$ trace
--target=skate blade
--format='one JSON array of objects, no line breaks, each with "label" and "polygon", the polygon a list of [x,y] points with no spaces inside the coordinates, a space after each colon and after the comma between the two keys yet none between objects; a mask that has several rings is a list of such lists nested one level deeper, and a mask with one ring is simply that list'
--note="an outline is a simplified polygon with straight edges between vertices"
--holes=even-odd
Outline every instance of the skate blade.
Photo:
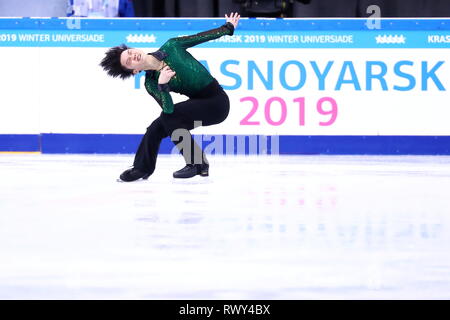
[{"label": "skate blade", "polygon": [[146,179],[140,179],[133,181],[124,181],[119,178],[118,179],[117,177],[116,182],[123,183],[140,183],[145,182],[148,180]]}]

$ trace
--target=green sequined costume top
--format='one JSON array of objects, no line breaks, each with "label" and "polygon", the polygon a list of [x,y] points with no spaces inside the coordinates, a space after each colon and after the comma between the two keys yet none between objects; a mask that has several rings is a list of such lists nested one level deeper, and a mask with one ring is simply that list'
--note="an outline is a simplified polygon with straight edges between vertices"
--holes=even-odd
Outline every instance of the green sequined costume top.
[{"label": "green sequined costume top", "polygon": [[159,60],[163,60],[176,74],[168,83],[168,85],[158,85],[159,72],[152,70],[146,72],[145,83],[145,87],[148,93],[154,97],[165,113],[172,113],[174,108],[172,99],[169,92],[172,91],[189,96],[195,95],[213,81],[214,79],[206,68],[191,55],[186,49],[205,42],[227,35],[233,35],[234,31],[234,26],[228,22],[224,25],[215,29],[189,36],[172,38],[165,42],[159,50],[151,54]]}]

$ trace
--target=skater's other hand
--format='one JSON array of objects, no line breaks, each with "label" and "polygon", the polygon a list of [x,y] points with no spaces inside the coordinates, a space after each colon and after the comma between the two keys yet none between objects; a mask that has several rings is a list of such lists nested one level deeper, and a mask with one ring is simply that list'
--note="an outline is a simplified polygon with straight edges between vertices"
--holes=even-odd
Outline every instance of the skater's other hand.
[{"label": "skater's other hand", "polygon": [[176,74],[169,66],[165,66],[161,71],[158,79],[158,83],[160,84],[164,84],[168,83],[171,79],[171,78],[175,76]]},{"label": "skater's other hand", "polygon": [[236,28],[238,24],[240,17],[240,16],[237,12],[235,13],[232,12],[229,17],[226,13],[225,15],[226,19],[226,22],[231,22],[229,23],[233,24],[234,28]]}]

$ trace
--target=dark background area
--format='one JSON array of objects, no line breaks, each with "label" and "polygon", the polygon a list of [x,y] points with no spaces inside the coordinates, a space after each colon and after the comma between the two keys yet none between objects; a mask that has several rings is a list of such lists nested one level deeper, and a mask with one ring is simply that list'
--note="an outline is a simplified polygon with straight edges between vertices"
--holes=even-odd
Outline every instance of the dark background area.
[{"label": "dark background area", "polygon": [[67,16],[94,17],[217,17],[224,17],[225,13],[239,12],[242,17],[281,17],[285,18],[294,17],[314,18],[329,17],[360,17],[365,18],[373,15],[373,11],[366,12],[370,6],[376,5],[380,12],[380,17],[450,17],[450,0],[117,0],[0,0],[0,17],[63,17]]},{"label": "dark background area", "polygon": [[450,17],[450,0],[256,0],[158,0],[133,0],[136,17],[223,17],[226,13],[238,11],[243,17],[367,17],[373,14],[367,12],[367,8],[372,5],[380,6],[381,17]]}]

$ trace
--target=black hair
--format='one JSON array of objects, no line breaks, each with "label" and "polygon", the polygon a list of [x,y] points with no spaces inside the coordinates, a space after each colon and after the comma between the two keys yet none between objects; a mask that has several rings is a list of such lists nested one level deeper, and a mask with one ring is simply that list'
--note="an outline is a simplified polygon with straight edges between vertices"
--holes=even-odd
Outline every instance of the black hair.
[{"label": "black hair", "polygon": [[106,71],[109,76],[115,77],[119,77],[122,79],[128,78],[133,75],[133,70],[126,68],[121,64],[120,59],[122,52],[130,48],[124,44],[114,47],[110,48],[106,53],[106,56],[102,60],[99,65]]}]

